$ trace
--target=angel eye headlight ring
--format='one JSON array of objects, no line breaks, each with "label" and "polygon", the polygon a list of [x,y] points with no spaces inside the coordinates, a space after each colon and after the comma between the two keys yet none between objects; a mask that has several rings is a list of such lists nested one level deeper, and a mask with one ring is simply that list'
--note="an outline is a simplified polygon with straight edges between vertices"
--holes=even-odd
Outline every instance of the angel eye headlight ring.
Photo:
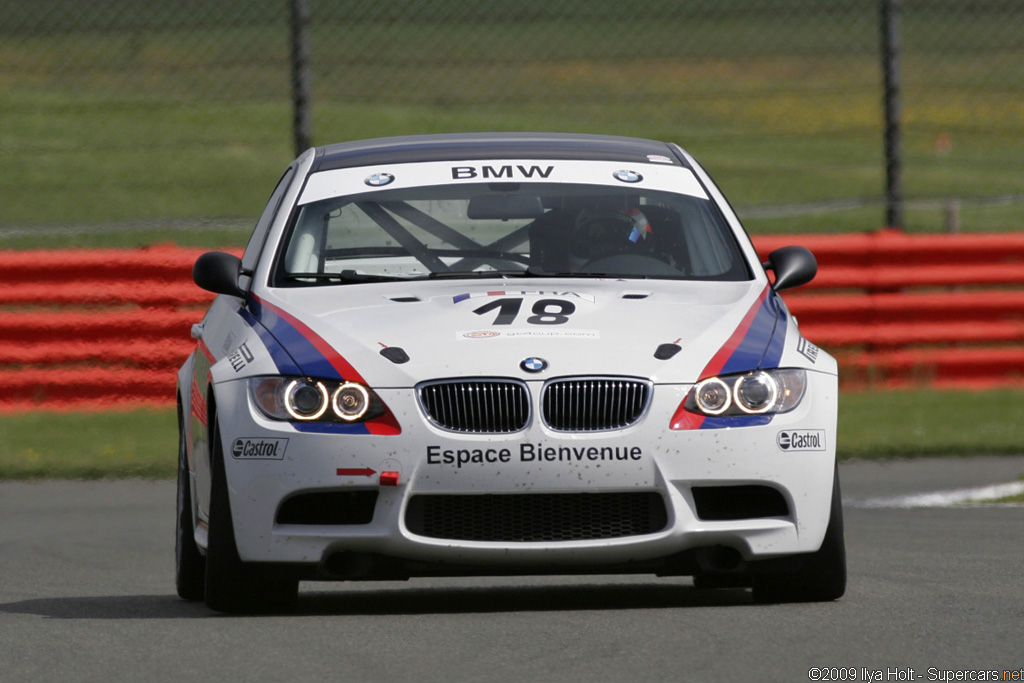
[{"label": "angel eye headlight ring", "polygon": [[372,389],[360,383],[337,379],[305,377],[262,376],[249,378],[248,383],[251,405],[264,417],[279,421],[351,423],[373,420],[388,414],[388,409]]},{"label": "angel eye headlight ring", "polygon": [[304,421],[315,420],[323,416],[329,405],[329,397],[327,388],[322,383],[296,379],[291,381],[285,389],[285,396],[284,407],[289,416],[296,420]]},{"label": "angel eye headlight ring", "polygon": [[335,391],[331,399],[331,406],[336,416],[345,421],[355,421],[366,415],[370,405],[370,395],[364,386],[355,383],[345,382]]},{"label": "angel eye headlight ring", "polygon": [[694,396],[698,407],[705,413],[711,415],[721,415],[729,409],[731,403],[730,388],[724,381],[717,377],[710,377],[697,385]]},{"label": "angel eye headlight ring", "polygon": [[749,416],[762,416],[790,412],[800,404],[808,388],[807,371],[800,368],[777,368],[708,377],[696,384],[687,394],[679,409],[707,416],[726,418]]},{"label": "angel eye headlight ring", "polygon": [[767,372],[760,371],[738,377],[733,387],[733,398],[736,406],[745,413],[752,414],[764,414],[775,408],[779,394],[778,382]]}]

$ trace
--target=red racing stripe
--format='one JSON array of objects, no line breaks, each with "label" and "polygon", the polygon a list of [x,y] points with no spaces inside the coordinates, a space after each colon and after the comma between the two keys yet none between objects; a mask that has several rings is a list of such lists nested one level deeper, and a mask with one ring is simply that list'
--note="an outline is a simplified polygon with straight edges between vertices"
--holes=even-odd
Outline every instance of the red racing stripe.
[{"label": "red racing stripe", "polygon": [[289,325],[312,345],[335,370],[339,373],[339,377],[352,381],[367,384],[363,378],[348,361],[320,336],[297,318],[278,307],[260,298],[253,295],[259,302]]},{"label": "red racing stripe", "polygon": [[699,381],[715,376],[719,373],[745,338],[752,324],[767,296],[770,284],[760,294],[731,336],[710,361],[699,376]]}]

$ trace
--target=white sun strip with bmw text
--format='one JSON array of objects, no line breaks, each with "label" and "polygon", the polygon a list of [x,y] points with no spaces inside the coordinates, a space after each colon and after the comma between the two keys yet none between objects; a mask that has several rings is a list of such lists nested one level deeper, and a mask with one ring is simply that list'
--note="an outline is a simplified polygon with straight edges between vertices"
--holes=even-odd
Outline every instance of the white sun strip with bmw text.
[{"label": "white sun strip with bmw text", "polygon": [[372,191],[467,183],[497,182],[536,183],[572,183],[621,187],[637,186],[645,189],[679,193],[707,200],[707,194],[691,171],[680,166],[657,164],[611,161],[553,160],[517,160],[453,161],[378,165],[330,170],[313,174],[308,180],[298,204],[302,205],[328,198]]}]

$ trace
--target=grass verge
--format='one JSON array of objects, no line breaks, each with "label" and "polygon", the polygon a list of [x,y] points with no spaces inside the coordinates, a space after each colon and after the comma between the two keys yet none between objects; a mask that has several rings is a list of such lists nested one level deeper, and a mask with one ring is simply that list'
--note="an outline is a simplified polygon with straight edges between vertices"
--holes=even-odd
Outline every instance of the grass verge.
[{"label": "grass verge", "polygon": [[[965,392],[923,390],[890,392],[846,392],[841,396],[838,444],[840,459],[870,459],[989,454],[1018,454],[1024,452],[1024,389],[1003,389],[989,391]],[[175,409],[125,412],[69,413],[39,412],[0,416],[0,479],[66,478],[80,479],[144,477],[173,478],[175,471],[176,443]]]},{"label": "grass verge", "polygon": [[1018,495],[1004,497],[981,502],[997,504],[1019,504],[1024,503],[1024,494],[1016,494]]},{"label": "grass verge", "polygon": [[151,478],[167,478],[175,476],[177,445],[176,413],[172,409],[78,413],[37,412],[0,416],[0,479],[29,479],[44,478],[87,479],[140,477]]},{"label": "grass verge", "polygon": [[907,391],[846,392],[841,394],[837,443],[840,457],[846,459],[870,459],[991,454],[1024,454],[1024,389],[1003,389],[983,391],[943,391],[919,389]]}]

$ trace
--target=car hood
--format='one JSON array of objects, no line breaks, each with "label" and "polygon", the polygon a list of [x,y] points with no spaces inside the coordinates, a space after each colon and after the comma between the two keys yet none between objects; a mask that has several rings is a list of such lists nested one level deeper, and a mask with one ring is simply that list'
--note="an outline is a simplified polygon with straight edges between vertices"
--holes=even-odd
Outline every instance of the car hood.
[{"label": "car hood", "polygon": [[[269,290],[250,297],[248,306],[253,316],[281,346],[270,353],[281,360],[283,350],[303,374],[361,380],[376,388],[407,387],[428,379],[489,376],[540,379],[570,375],[615,375],[645,377],[657,383],[688,383],[717,372],[749,370],[764,362],[766,353],[781,352],[786,325],[779,322],[783,313],[766,282],[707,282],[540,279],[527,281],[479,280],[366,284]],[[547,366],[540,372],[530,372],[522,366],[526,358],[542,359]]]}]

